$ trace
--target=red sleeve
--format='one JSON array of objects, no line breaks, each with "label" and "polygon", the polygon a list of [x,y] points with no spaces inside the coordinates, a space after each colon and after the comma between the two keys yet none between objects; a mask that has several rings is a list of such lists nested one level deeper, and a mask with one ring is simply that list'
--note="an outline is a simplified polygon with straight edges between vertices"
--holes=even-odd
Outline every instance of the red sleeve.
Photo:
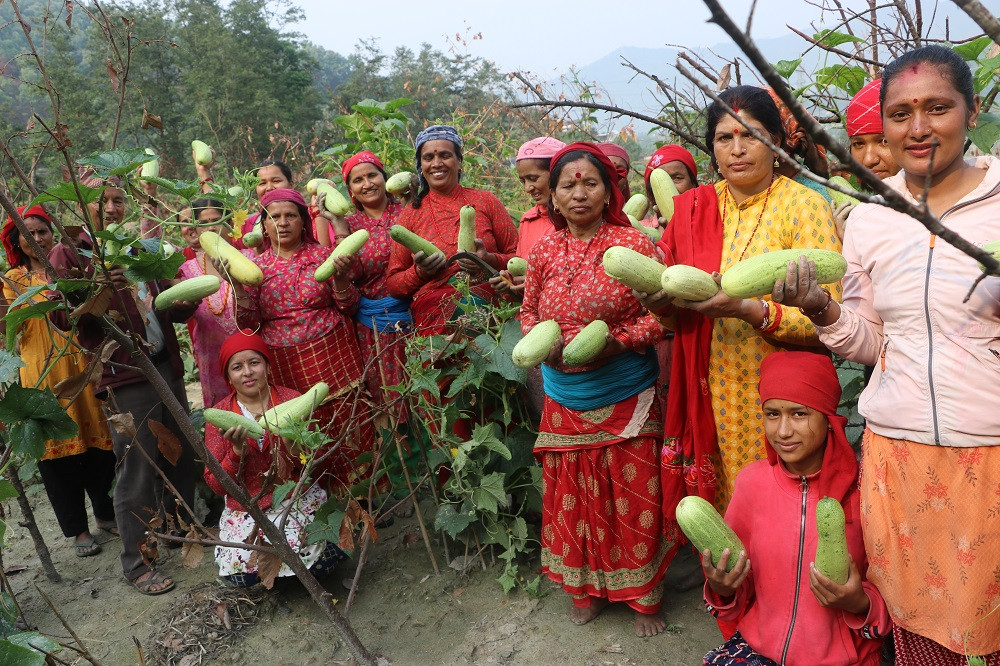
[{"label": "red sleeve", "polygon": [[[643,351],[663,340],[665,329],[653,315],[640,308],[646,314],[620,322],[610,327],[611,334],[626,343],[629,348],[635,351]],[[638,231],[636,237],[628,247],[646,256],[659,260],[655,249],[651,241]]]},{"label": "red sleeve", "polygon": [[528,269],[526,274],[522,305],[520,309],[520,316],[523,334],[528,332],[539,323],[538,304],[547,263],[547,257],[543,250],[544,239],[535,244],[528,259]]},{"label": "red sleeve", "polygon": [[[752,521],[755,505],[758,510],[763,500],[754,490],[748,478],[748,470],[744,469],[736,479],[732,498],[725,513],[725,522],[729,525],[744,544],[752,544]],[[709,611],[716,617],[724,621],[736,622],[755,599],[753,560],[750,546],[746,546],[751,563],[751,571],[732,599],[725,599],[714,593],[707,581],[704,587],[703,596]]]},{"label": "red sleeve", "polygon": [[[222,437],[218,428],[212,424],[206,423],[205,428],[205,441],[206,447],[214,458],[218,461],[229,476],[238,483],[240,482],[237,476],[239,470],[240,458],[233,455],[232,444]],[[204,476],[206,483],[212,491],[221,496],[227,496],[226,492],[219,481],[206,464],[204,472]],[[217,405],[217,409],[224,408]]]},{"label": "red sleeve", "polygon": [[[397,298],[406,298],[411,296],[422,286],[423,281],[417,274],[412,255],[408,249],[399,243],[392,241],[388,266],[387,270],[386,287],[390,295]],[[400,214],[397,223],[409,230],[413,231],[413,222],[416,212],[411,206],[407,206]]]},{"label": "red sleeve", "polygon": [[505,268],[508,261],[516,255],[518,240],[518,232],[509,213],[497,197],[491,193],[483,192],[484,211],[491,222],[492,231],[496,245],[496,249],[486,248],[496,255],[499,263],[498,268]]}]

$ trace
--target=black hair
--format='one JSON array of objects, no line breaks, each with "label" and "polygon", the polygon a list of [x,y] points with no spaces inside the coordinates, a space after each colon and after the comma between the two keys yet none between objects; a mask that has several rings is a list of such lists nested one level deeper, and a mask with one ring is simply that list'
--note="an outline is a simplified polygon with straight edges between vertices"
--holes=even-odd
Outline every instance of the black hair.
[{"label": "black hair", "polygon": [[[754,86],[743,85],[729,88],[719,94],[719,98],[735,111],[745,111],[749,117],[759,122],[771,137],[776,145],[783,146],[785,141],[785,134],[780,114],[776,104],[767,91]],[[713,102],[706,110],[706,129],[705,136],[706,144],[713,168],[718,170],[718,164],[714,154],[714,136],[718,123],[728,114],[717,102]]]},{"label": "black hair", "polygon": [[[416,154],[415,162],[418,174],[419,182],[419,186],[418,191],[414,197],[411,205],[415,209],[419,209],[423,199],[430,191],[429,185],[424,177],[422,173],[420,154],[419,149]],[[464,160],[461,146],[460,146],[449,140],[453,147],[456,157],[460,163]],[[458,179],[459,183],[461,182],[462,170],[459,168]]]},{"label": "black hair", "polygon": [[555,192],[561,172],[566,165],[572,162],[584,159],[591,163],[598,171],[606,191],[610,194],[611,191],[614,187],[611,182],[611,178],[605,167],[593,153],[585,150],[573,150],[563,155],[551,166],[549,178],[550,194],[547,206],[550,217],[554,217],[555,213],[553,201],[551,192]]},{"label": "black hair", "polygon": [[257,168],[255,173],[259,173],[259,170],[264,167],[273,166],[277,167],[280,171],[283,174],[290,184],[293,182],[291,170],[288,165],[281,161],[277,160],[264,160]]},{"label": "black hair", "polygon": [[539,158],[529,157],[521,160],[517,160],[517,162],[535,162],[540,163],[541,168],[546,171],[551,172],[552,161],[551,158]]},{"label": "black hair", "polygon": [[197,223],[200,212],[204,210],[217,210],[224,217],[227,211],[223,203],[214,197],[204,196],[193,200],[190,205],[192,217],[192,222]]},{"label": "black hair", "polygon": [[[363,206],[356,201],[350,192],[350,173],[348,173],[348,178],[344,185],[347,187],[349,197],[357,210],[362,210]],[[384,181],[388,180],[388,176],[383,168],[371,162],[360,162],[357,166],[364,164],[368,164],[374,167],[382,176]],[[389,202],[391,203],[395,202],[395,198],[386,191],[386,196]]]},{"label": "black hair", "polygon": [[[30,265],[29,259],[20,246],[21,233],[18,227],[14,225],[8,237],[12,245],[14,252],[14,257],[11,258],[12,263],[11,267],[23,266]],[[52,233],[53,229],[53,224],[48,220],[36,215],[33,215],[22,218],[26,220],[30,217],[41,220]]]},{"label": "black hair", "polygon": [[970,113],[975,106],[975,93],[972,74],[968,64],[956,53],[952,49],[939,45],[931,45],[908,51],[888,64],[883,71],[880,93],[880,106],[884,108],[887,90],[891,82],[905,69],[923,63],[938,67],[953,86],[963,97]]}]

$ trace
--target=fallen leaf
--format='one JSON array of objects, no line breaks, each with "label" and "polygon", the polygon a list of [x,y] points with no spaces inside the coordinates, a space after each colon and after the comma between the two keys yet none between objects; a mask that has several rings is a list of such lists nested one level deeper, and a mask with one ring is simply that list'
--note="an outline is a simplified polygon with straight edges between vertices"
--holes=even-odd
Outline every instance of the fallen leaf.
[{"label": "fallen leaf", "polygon": [[347,505],[340,527],[339,534],[339,541],[338,546],[343,550],[353,552],[355,546],[353,534],[355,526],[361,518],[362,509],[356,500],[352,498]]},{"label": "fallen leaf", "polygon": [[402,540],[404,545],[409,546],[414,544],[418,542],[421,538],[419,532],[415,531],[403,533]]},{"label": "fallen leaf", "polygon": [[456,596],[460,596],[465,593],[465,588],[458,588],[453,591],[453,595]]},{"label": "fallen leaf", "polygon": [[260,577],[262,583],[266,589],[271,589],[280,570],[282,562],[279,556],[273,553],[264,553],[257,551],[258,556],[257,561],[257,572]]},{"label": "fallen leaf", "polygon": [[136,433],[136,428],[133,415],[128,412],[109,415],[106,420],[116,432],[127,437],[135,437]]},{"label": "fallen leaf", "polygon": [[[203,559],[205,551],[204,545],[199,543],[192,543],[184,542],[182,545],[182,553],[183,567],[190,569],[198,568]],[[198,538],[198,534],[193,530],[186,533],[186,538]]]},{"label": "fallen leaf", "polygon": [[106,65],[108,74],[111,79],[111,83],[113,91],[117,92],[120,86],[119,73],[115,68],[111,60],[107,58]]},{"label": "fallen leaf", "polygon": [[24,571],[28,569],[27,565],[19,564],[17,565],[11,565],[4,568],[4,574],[10,575],[18,573]]},{"label": "fallen leaf", "polygon": [[138,543],[138,548],[144,564],[148,567],[152,567],[158,557],[158,545],[155,537],[149,536],[141,539]]},{"label": "fallen leaf", "polygon": [[215,607],[215,613],[228,631],[232,629],[231,619],[228,610],[228,605],[224,602],[219,602]]},{"label": "fallen leaf", "polygon": [[144,110],[141,125],[142,130],[152,127],[159,129],[163,129],[162,117]]},{"label": "fallen leaf", "polygon": [[94,296],[83,303],[71,312],[71,317],[76,318],[86,314],[92,314],[96,316],[101,316],[106,312],[113,296],[113,290],[107,286],[102,286],[100,290]]},{"label": "fallen leaf", "polygon": [[147,424],[150,431],[157,438],[159,451],[172,466],[176,466],[178,460],[182,452],[182,446],[177,436],[162,424],[152,419],[148,419]]},{"label": "fallen leaf", "polygon": [[118,342],[110,339],[106,339],[99,348],[99,355],[102,363],[107,363],[113,354],[118,349],[119,345]]}]

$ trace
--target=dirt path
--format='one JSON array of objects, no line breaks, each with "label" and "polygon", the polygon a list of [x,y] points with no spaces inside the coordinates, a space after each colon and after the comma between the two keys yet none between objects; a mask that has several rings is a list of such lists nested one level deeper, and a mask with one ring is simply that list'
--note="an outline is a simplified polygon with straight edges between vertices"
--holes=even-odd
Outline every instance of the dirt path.
[{"label": "dirt path", "polygon": [[[374,652],[388,657],[393,664],[698,664],[706,651],[721,642],[718,630],[702,608],[699,590],[669,597],[665,609],[671,630],[650,640],[634,637],[630,610],[614,606],[586,627],[575,627],[567,621],[570,599],[552,585],[543,584],[544,596],[538,600],[518,591],[506,598],[496,580],[499,566],[484,572],[479,565],[465,574],[446,568],[439,577],[433,574],[421,541],[404,536],[417,532],[415,520],[409,517],[381,531],[350,617],[363,642]],[[178,550],[163,564],[163,570],[179,582],[176,591],[150,598],[137,593],[121,579],[117,539],[108,540],[102,553],[92,558],[76,558],[68,540],[61,537],[44,492],[31,492],[40,525],[64,581],[56,585],[45,579],[26,530],[15,524],[21,518],[13,501],[9,503],[10,526],[4,557],[6,567],[24,563],[29,569],[9,577],[27,616],[42,632],[68,639],[68,634],[34,589],[34,583],[46,591],[80,637],[105,665],[138,663],[133,636],[139,640],[147,656],[153,647],[150,637],[195,588],[213,589],[216,571],[209,553],[196,569],[184,569]],[[349,656],[296,580],[279,580],[266,613],[229,649],[183,664],[308,664],[351,663]],[[347,561],[323,583],[343,604],[348,593],[340,581],[353,575],[354,561]]]}]

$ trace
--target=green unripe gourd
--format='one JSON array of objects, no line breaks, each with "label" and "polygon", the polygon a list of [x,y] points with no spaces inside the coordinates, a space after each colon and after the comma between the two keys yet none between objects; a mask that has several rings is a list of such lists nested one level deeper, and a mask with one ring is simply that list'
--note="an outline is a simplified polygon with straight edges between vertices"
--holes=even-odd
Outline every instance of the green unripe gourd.
[{"label": "green unripe gourd", "polygon": [[306,419],[326,398],[329,392],[329,385],[324,382],[319,382],[302,395],[298,397],[280,404],[266,411],[258,420],[258,424],[276,434],[280,434],[282,429],[292,427]]},{"label": "green unripe gourd", "polygon": [[215,293],[221,288],[221,280],[215,275],[203,275],[184,280],[158,294],[154,300],[154,307],[161,310],[168,308],[178,302],[195,302]]},{"label": "green unripe gourd", "polygon": [[220,431],[224,432],[233,427],[240,426],[246,429],[248,435],[257,440],[264,435],[265,431],[258,423],[241,414],[225,410],[221,410],[213,408],[206,408],[203,413],[206,422],[216,426]]},{"label": "green unripe gourd", "polygon": [[511,274],[512,276],[521,277],[525,276],[529,265],[525,259],[518,257],[512,257],[507,264],[507,269]]},{"label": "green unripe gourd", "polygon": [[561,337],[561,330],[558,323],[554,320],[547,320],[537,324],[517,343],[512,351],[512,362],[520,368],[533,368],[543,362],[548,356],[552,348]]},{"label": "green unripe gourd", "polygon": [[680,264],[676,264],[666,268],[661,275],[661,286],[664,292],[674,297],[693,302],[699,302],[709,299],[719,291],[719,287],[712,275],[696,267]]},{"label": "green unripe gourd", "polygon": [[619,246],[610,247],[604,254],[602,261],[606,274],[628,287],[649,294],[658,293],[661,289],[661,276],[665,268],[661,263],[632,249]]},{"label": "green unripe gourd", "polygon": [[601,320],[595,320],[583,328],[565,347],[562,354],[562,360],[565,365],[573,367],[587,364],[603,351],[607,344],[607,337],[609,330],[607,323]]},{"label": "green unripe gourd", "polygon": [[733,298],[752,298],[771,294],[776,281],[785,278],[789,261],[796,261],[803,255],[816,264],[818,284],[831,284],[840,281],[847,271],[847,262],[841,254],[832,250],[794,248],[773,251],[747,258],[731,267],[722,275],[721,285],[726,294]]},{"label": "green unripe gourd", "polygon": [[476,214],[475,209],[471,206],[467,205],[460,208],[460,218],[457,245],[458,250],[472,253],[476,253],[476,226],[475,222]]},{"label": "green unripe gourd", "polygon": [[645,218],[648,212],[650,205],[648,198],[643,193],[638,193],[631,196],[623,207],[623,212],[628,216],[641,220]]},{"label": "green unripe gourd", "polygon": [[214,160],[212,151],[209,145],[199,140],[193,140],[191,146],[194,158],[196,164],[204,166],[212,165]]},{"label": "green unripe gourd", "polygon": [[436,253],[443,254],[439,248],[429,241],[400,225],[393,225],[390,229],[389,233],[391,238],[405,247],[412,253],[415,254],[422,251],[427,258]]},{"label": "green unripe gourd", "polygon": [[358,252],[369,239],[370,235],[368,231],[364,229],[359,229],[348,236],[341,241],[326,260],[319,266],[315,272],[314,277],[319,283],[328,280],[336,274],[335,260],[341,256],[353,255]]},{"label": "green unripe gourd", "polygon": [[847,546],[845,526],[845,515],[841,505],[835,498],[825,497],[818,501],[816,509],[816,519],[818,539],[814,561],[819,572],[839,585],[845,585],[849,576],[850,558]]},{"label": "green unripe gourd", "polygon": [[699,552],[703,552],[706,548],[710,550],[712,565],[718,566],[722,553],[727,548],[731,549],[727,563],[726,572],[732,571],[741,552],[745,550],[743,543],[714,507],[706,500],[698,496],[685,496],[678,504],[675,511],[678,524],[684,533]]},{"label": "green unripe gourd", "polygon": [[651,172],[650,179],[650,188],[654,196],[659,215],[669,223],[674,213],[674,197],[679,195],[672,178],[667,172],[660,168],[656,168]]}]

